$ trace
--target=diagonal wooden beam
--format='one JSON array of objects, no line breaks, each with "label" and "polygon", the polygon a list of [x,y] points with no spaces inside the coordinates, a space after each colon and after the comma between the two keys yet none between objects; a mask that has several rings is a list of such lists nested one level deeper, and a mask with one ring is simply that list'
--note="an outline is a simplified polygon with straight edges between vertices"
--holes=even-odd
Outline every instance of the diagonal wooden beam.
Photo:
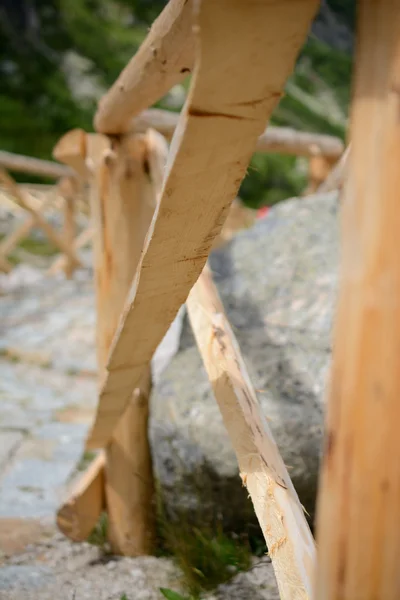
[{"label": "diagonal wooden beam", "polygon": [[[101,387],[99,404],[95,422],[87,443],[88,447],[100,447],[108,442],[133,390],[137,386],[155,351],[203,268],[214,240],[220,231],[245,172],[257,140],[281,95],[318,5],[317,0],[281,0],[278,4],[253,0],[203,0],[200,4],[195,24],[198,52],[197,64],[190,92],[171,145],[161,199],[146,238],[144,250],[111,348],[106,372]],[[240,54],[237,50],[240,37]]]},{"label": "diagonal wooden beam", "polygon": [[[75,252],[83,248],[91,243],[93,239],[94,233],[93,227],[89,226],[78,235],[75,239],[73,244],[73,248]],[[47,271],[47,275],[54,275],[59,271],[65,269],[66,264],[68,259],[63,253],[54,259],[54,261]]]},{"label": "diagonal wooden beam", "polygon": [[192,31],[193,0],[170,0],[164,10],[153,24],[146,39],[137,53],[123,71],[112,87],[101,100],[94,120],[95,128],[98,132],[108,134],[116,134],[127,132],[130,126],[130,121],[133,116],[154,103],[167,93],[172,86],[178,83],[191,72],[194,62],[195,49]]},{"label": "diagonal wooden beam", "polygon": [[[27,219],[6,237],[0,244],[0,257],[4,258],[11,253],[13,249],[17,246],[19,242],[27,236],[31,230],[36,224],[36,219],[34,215],[30,215]],[[42,205],[41,210],[43,210],[51,203],[52,199],[50,196],[47,196],[44,201]]]},{"label": "diagonal wooden beam", "polygon": [[33,216],[37,225],[42,229],[49,239],[49,240],[63,251],[74,264],[81,267],[81,262],[75,255],[73,250],[63,238],[31,204],[29,194],[16,183],[13,178],[8,175],[4,169],[0,168],[0,180],[9,190],[16,202]]},{"label": "diagonal wooden beam", "polygon": [[315,544],[298,497],[267,423],[263,416],[236,339],[229,324],[208,267],[206,267],[188,297],[187,306],[191,326],[227,430],[237,457],[243,483],[247,487],[272,560],[282,600],[306,599],[310,597],[315,563]]}]

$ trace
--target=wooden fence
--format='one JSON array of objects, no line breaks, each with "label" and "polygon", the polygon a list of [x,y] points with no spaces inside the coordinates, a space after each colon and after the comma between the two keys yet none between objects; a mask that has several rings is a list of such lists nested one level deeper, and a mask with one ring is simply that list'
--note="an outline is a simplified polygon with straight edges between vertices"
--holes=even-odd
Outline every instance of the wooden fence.
[{"label": "wooden fence", "polygon": [[[400,293],[397,242],[399,227],[398,192],[400,180],[396,154],[400,153],[398,61],[400,54],[400,10],[395,0],[359,0],[357,52],[350,134],[352,152],[347,154],[344,190],[341,284],[334,336],[333,366],[328,395],[328,417],[318,516],[318,569],[315,545],[296,493],[259,406],[236,341],[207,267],[208,254],[222,227],[253,152],[263,143],[276,150],[279,136],[265,126],[281,95],[319,4],[316,0],[281,0],[277,2],[245,0],[170,0],[140,49],[102,101],[95,119],[96,134],[73,130],[62,139],[54,154],[88,181],[93,219],[98,322],[99,404],[86,447],[102,450],[58,514],[59,527],[74,540],[85,539],[105,506],[110,516],[110,541],[115,551],[133,555],[150,552],[154,544],[153,479],[147,432],[151,383],[150,364],[153,354],[182,304],[186,302],[196,341],[238,459],[242,480],[248,489],[272,559],[281,597],[286,600],[398,600],[400,593],[397,560],[400,549],[400,445],[397,440],[400,385],[398,354],[400,338]],[[169,114],[163,133],[172,137],[169,152],[164,138],[149,126],[147,109],[188,73],[192,73],[189,95],[178,120]]]}]

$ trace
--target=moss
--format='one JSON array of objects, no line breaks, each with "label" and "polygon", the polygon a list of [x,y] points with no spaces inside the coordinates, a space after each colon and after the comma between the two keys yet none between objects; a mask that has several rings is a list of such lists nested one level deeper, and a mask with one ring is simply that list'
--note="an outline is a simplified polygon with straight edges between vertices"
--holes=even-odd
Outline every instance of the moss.
[{"label": "moss", "polygon": [[85,451],[82,456],[77,466],[77,470],[80,471],[85,471],[89,465],[94,459],[96,457],[96,453],[89,451]]},{"label": "moss", "polygon": [[110,551],[108,543],[108,516],[104,511],[100,516],[98,522],[93,530],[89,536],[87,541],[91,544],[100,547],[107,555]]}]

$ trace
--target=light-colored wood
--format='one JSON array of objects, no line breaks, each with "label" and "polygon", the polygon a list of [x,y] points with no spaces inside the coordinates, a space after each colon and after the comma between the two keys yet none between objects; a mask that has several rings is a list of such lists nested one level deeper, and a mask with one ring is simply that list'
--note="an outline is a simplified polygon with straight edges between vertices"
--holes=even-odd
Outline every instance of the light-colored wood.
[{"label": "light-colored wood", "polygon": [[[75,213],[76,209],[75,202],[75,196],[77,193],[77,183],[70,178],[66,178],[59,183],[61,193],[64,199],[64,215],[63,232],[65,240],[75,255],[74,244],[75,232],[76,228],[75,221]],[[64,269],[66,277],[71,279],[74,271],[74,263],[68,258],[67,258]]]},{"label": "light-colored wood", "polygon": [[329,386],[326,440],[317,520],[318,569],[315,600],[398,600],[400,596],[399,558],[400,554],[400,450],[399,435],[400,409],[400,377],[399,360],[400,338],[400,278],[399,255],[400,207],[399,201],[400,179],[400,9],[396,0],[361,0],[359,4],[357,49],[355,59],[355,78],[350,130],[351,150],[342,206],[342,260],[339,298],[335,325],[333,363]]},{"label": "light-colored wood", "polygon": [[85,160],[87,153],[87,141],[88,135],[81,129],[75,129],[68,132],[63,136],[60,139],[53,150],[53,157],[56,159],[72,168],[84,180],[86,180],[90,172],[90,170]]},{"label": "light-colored wood", "polygon": [[13,172],[21,172],[58,179],[59,177],[70,176],[74,176],[74,171],[66,166],[49,161],[39,159],[16,154],[4,151],[0,151],[0,166]]},{"label": "light-colored wood", "polygon": [[148,438],[149,400],[151,388],[151,375],[149,366],[145,377],[135,390],[121,419],[116,428],[114,438],[105,451],[106,457],[105,475],[107,506],[109,518],[109,541],[114,552],[128,556],[150,555],[154,550],[155,538],[155,489],[152,468],[151,452]]},{"label": "light-colored wood", "polygon": [[[299,131],[289,128],[269,126],[258,138],[255,151],[260,152],[271,152],[301,156],[324,156],[333,161],[338,159],[342,155],[344,148],[343,142],[338,138],[333,136]],[[157,109],[149,109],[144,111],[134,118],[131,124],[132,131],[142,132],[151,127],[157,130],[169,139],[172,137],[179,120],[179,114]]]},{"label": "light-colored wood", "polygon": [[344,144],[340,139],[329,135],[311,133],[299,131],[290,128],[278,127],[270,127],[258,138],[256,150],[259,152],[272,152],[288,154],[300,156],[316,156],[321,155],[329,159],[337,160],[344,150]]},{"label": "light-colored wood", "polygon": [[285,82],[292,69],[318,5],[317,0],[283,0],[278,3],[235,0],[204,0],[199,4],[195,27],[198,51],[197,62],[191,89],[171,145],[161,200],[146,238],[145,247],[113,345],[101,391],[96,420],[87,443],[89,447],[100,447],[107,443],[134,389],[138,384],[154,353],[203,268],[214,240],[220,231],[245,172],[257,140],[282,93]]},{"label": "light-colored wood", "polygon": [[86,540],[96,525],[101,514],[106,507],[105,496],[104,467],[105,463],[105,457],[102,451],[92,462],[82,476],[81,475],[70,496],[57,512],[57,526],[64,535],[76,542],[81,542]]},{"label": "light-colored wood", "polygon": [[[145,237],[153,215],[162,181],[160,175],[164,170],[167,154],[167,145],[161,135],[151,131],[144,135],[140,134],[128,135],[112,143],[97,161],[93,156],[94,178],[91,188],[91,202],[96,228],[95,245],[95,263],[97,310],[97,335],[98,363],[102,374],[106,363],[110,346],[141,255]],[[109,518],[109,541],[114,552],[132,556],[142,555],[151,553],[155,537],[154,506],[153,500],[154,492],[151,456],[147,432],[149,412],[148,402],[151,386],[150,363],[129,402],[129,406],[116,428],[113,440],[106,449],[106,495]]]},{"label": "light-colored wood", "polygon": [[101,133],[116,134],[128,131],[132,117],[154,103],[167,93],[169,89],[186,77],[191,72],[194,61],[194,39],[192,31],[193,0],[170,0],[164,10],[153,24],[143,44],[106,95],[102,98],[94,121],[95,129]]},{"label": "light-colored wood", "polygon": [[306,189],[302,195],[307,195],[315,193],[323,182],[327,179],[332,169],[334,161],[324,156],[319,155],[315,155],[310,157],[309,163],[308,178],[308,184]]},{"label": "light-colored wood", "polygon": [[[25,238],[36,224],[36,218],[31,214],[26,220],[7,236],[4,238],[0,244],[0,257],[4,258],[9,255],[12,251],[18,244],[21,240]],[[51,196],[46,198],[42,205],[41,209],[42,211],[49,205],[52,200]]]},{"label": "light-colored wood", "polygon": [[[143,553],[143,539],[148,552],[152,547],[154,530],[152,522],[147,521],[152,518],[152,505],[149,506],[149,492],[152,488],[151,474],[152,470],[147,434],[148,413],[149,407],[148,401],[151,385],[149,369],[141,388],[135,391],[126,411],[118,424],[113,440],[107,450],[107,487],[108,507],[112,509],[108,520],[113,523],[110,530],[110,534],[113,547],[126,554],[135,555]],[[152,196],[143,198],[145,204],[142,208],[142,218],[138,220],[139,208],[135,219],[131,223],[131,227],[140,224],[139,236],[143,244],[144,228],[149,225],[156,200],[153,193],[160,193],[168,150],[165,140],[157,132],[149,130],[144,137],[136,136],[125,146],[124,157],[126,162],[126,149],[130,147],[135,157],[134,161],[129,160],[129,168],[137,167],[129,174],[138,176],[137,168],[139,163],[148,162],[149,171],[148,175],[152,183]],[[76,491],[59,510],[64,519],[58,523],[65,535],[70,537],[69,532],[82,536],[82,532],[89,529],[85,520],[82,525],[83,516],[76,499]],[[87,488],[95,486],[89,473],[83,473],[79,485],[79,496],[94,493]],[[85,511],[86,520],[90,518],[90,525],[96,523],[103,507],[98,498],[92,505],[98,513]],[[106,477],[104,473],[106,462],[106,453],[101,451],[101,468],[97,472],[97,478],[102,477],[105,485]],[[139,521],[143,505],[147,505],[146,519]],[[134,537],[128,528],[135,521]],[[141,479],[150,473],[150,481]],[[119,159],[114,154],[114,163]],[[82,160],[86,161],[86,156],[82,156]],[[138,200],[137,191],[134,199]],[[131,487],[135,485],[134,494]],[[99,360],[104,360],[105,354]],[[96,160],[102,159],[97,155]],[[130,192],[125,190],[129,197]],[[128,495],[129,502],[125,501]],[[101,142],[106,143],[102,137]]]},{"label": "light-colored wood", "polygon": [[317,193],[326,193],[337,190],[341,190],[343,186],[346,177],[349,160],[350,149],[350,145],[349,145],[337,163],[333,168],[328,176],[324,182],[317,188]]},{"label": "light-colored wood", "polygon": [[18,204],[32,215],[35,219],[36,223],[44,232],[52,243],[62,250],[76,266],[82,265],[76,256],[72,248],[65,242],[63,238],[32,205],[29,194],[24,189],[17,185],[15,181],[0,167],[0,181],[9,189],[10,193]]},{"label": "light-colored wood", "polygon": [[[91,243],[94,235],[94,231],[92,227],[88,227],[78,235],[74,241],[73,247],[75,252]],[[47,275],[53,275],[61,270],[65,269],[68,258],[64,255],[61,255],[54,259],[54,261],[47,271]]]},{"label": "light-colored wood", "polygon": [[187,306],[191,326],[226,427],[238,460],[242,481],[248,490],[271,556],[282,600],[302,600],[310,597],[315,559],[314,541],[293,485],[260,407],[237,343],[226,316],[208,267],[206,267],[188,297]]}]

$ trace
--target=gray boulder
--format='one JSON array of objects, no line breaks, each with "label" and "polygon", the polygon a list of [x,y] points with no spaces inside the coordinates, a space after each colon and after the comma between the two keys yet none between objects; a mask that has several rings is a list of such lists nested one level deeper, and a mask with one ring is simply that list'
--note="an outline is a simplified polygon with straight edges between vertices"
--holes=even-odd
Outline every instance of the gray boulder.
[{"label": "gray boulder", "polygon": [[[241,233],[225,247],[213,253],[210,262],[219,291],[239,343],[262,407],[288,468],[303,505],[313,516],[323,425],[323,397],[331,350],[330,334],[337,284],[338,242],[338,202],[335,194],[289,200],[275,207],[251,229]],[[186,321],[179,351],[162,375],[153,393],[151,412],[151,437],[156,475],[162,491],[164,508],[169,517],[187,518],[199,522],[220,520],[224,526],[240,531],[255,523],[254,513],[238,475],[237,463],[189,326]]]}]

